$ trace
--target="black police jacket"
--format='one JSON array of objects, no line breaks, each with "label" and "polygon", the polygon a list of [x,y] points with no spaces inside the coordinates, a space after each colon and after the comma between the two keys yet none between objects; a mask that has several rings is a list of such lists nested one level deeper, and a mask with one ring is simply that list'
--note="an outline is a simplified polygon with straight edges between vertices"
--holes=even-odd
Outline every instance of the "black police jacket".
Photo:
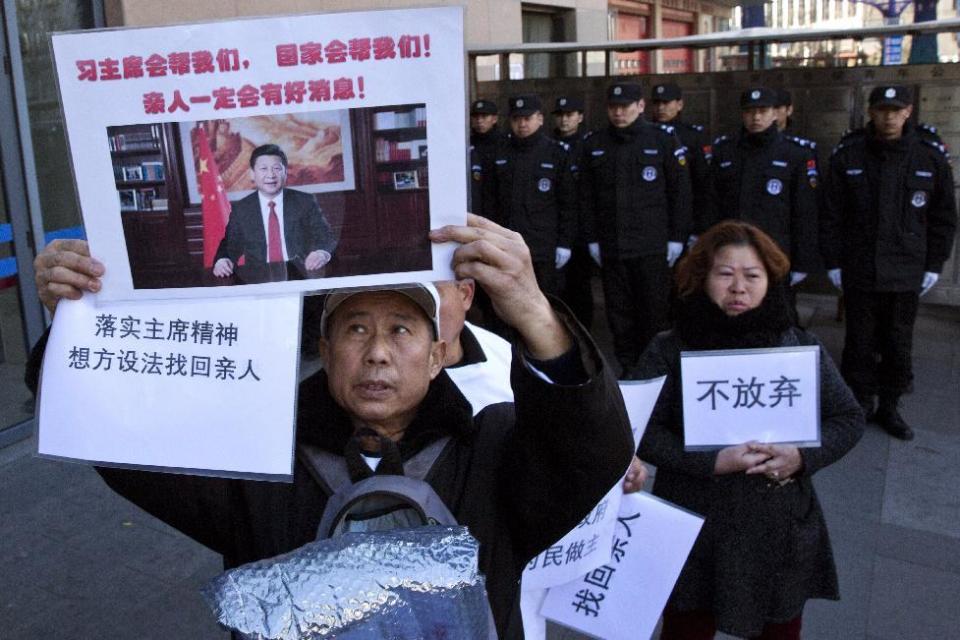
[{"label": "black police jacket", "polygon": [[[593,131],[585,131],[582,124],[574,135],[566,136],[560,135],[559,130],[554,129],[554,135],[557,140],[565,145],[568,153],[569,166],[574,182],[575,197],[579,198],[580,169],[582,164],[584,143],[587,138],[593,135]],[[574,243],[577,246],[586,246],[587,230],[585,223],[585,217],[579,214]]]},{"label": "black police jacket", "polygon": [[590,242],[599,242],[603,259],[626,259],[644,256],[665,255],[668,241],[685,242],[691,227],[691,188],[686,156],[681,142],[671,126],[648,123],[640,118],[627,128],[617,128],[612,125],[585,139],[580,182],[581,212],[584,217]]},{"label": "black police jacket", "polygon": [[953,177],[946,153],[939,143],[921,136],[909,122],[901,138],[895,141],[883,141],[875,136],[872,125],[844,138],[832,154],[828,171],[821,234],[821,247],[827,269],[842,268],[843,287],[867,291],[920,291],[924,271],[939,273],[951,250],[956,228],[956,208]]},{"label": "black police jacket", "polygon": [[571,248],[576,234],[578,210],[568,156],[564,145],[546,136],[542,129],[525,138],[509,137],[495,158],[495,174],[498,211],[495,220],[504,226],[521,234],[529,247],[534,261],[554,261],[556,247]]},{"label": "black police jacket", "polygon": [[816,164],[809,152],[796,138],[784,136],[774,124],[764,132],[751,134],[743,130],[734,136],[722,136],[714,141],[707,220],[712,224],[724,219],[735,218],[755,225],[773,238],[789,257],[792,271],[809,273],[818,266],[817,235],[818,216]]},{"label": "black police jacket", "polygon": [[501,131],[495,128],[485,134],[471,133],[470,140],[470,210],[475,213],[491,219],[497,219],[497,203],[494,176],[494,162],[505,139]]},{"label": "black police jacket", "polygon": [[689,165],[690,177],[692,189],[692,224],[691,233],[699,236],[709,225],[706,216],[708,210],[706,202],[709,195],[709,159],[712,155],[712,146],[703,126],[682,121],[679,116],[667,124],[674,127],[676,133],[686,150],[686,155]]}]

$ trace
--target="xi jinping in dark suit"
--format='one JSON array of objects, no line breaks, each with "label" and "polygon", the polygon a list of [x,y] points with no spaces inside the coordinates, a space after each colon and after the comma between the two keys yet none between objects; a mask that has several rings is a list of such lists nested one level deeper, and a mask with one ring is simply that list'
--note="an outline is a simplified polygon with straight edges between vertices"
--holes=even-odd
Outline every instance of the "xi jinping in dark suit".
[{"label": "xi jinping in dark suit", "polygon": [[257,147],[251,155],[250,166],[257,191],[234,203],[224,237],[218,248],[213,267],[214,276],[225,277],[232,274],[240,257],[244,257],[246,265],[261,265],[265,263],[302,259],[307,270],[319,269],[329,262],[336,245],[336,240],[313,195],[285,188],[287,176],[287,159],[281,148],[273,144]]}]

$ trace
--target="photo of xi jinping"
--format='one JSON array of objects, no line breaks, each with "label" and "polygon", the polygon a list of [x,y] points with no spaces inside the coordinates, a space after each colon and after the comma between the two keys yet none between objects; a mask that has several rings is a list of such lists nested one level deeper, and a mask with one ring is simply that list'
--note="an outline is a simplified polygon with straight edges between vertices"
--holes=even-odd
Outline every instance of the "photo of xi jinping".
[{"label": "photo of xi jinping", "polygon": [[324,267],[331,259],[337,243],[330,226],[320,209],[313,194],[286,188],[288,159],[283,150],[275,144],[265,144],[254,149],[250,157],[250,170],[257,191],[233,203],[224,238],[220,243],[214,260],[213,274],[218,277],[232,276],[241,256],[247,266],[259,266],[263,264],[302,260],[306,270],[313,271]]}]

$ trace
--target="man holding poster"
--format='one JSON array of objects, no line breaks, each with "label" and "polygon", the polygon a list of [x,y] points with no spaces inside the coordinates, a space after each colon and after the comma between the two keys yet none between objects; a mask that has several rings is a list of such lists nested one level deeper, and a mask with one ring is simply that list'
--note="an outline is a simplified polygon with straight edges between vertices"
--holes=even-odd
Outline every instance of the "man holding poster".
[{"label": "man holding poster", "polygon": [[213,269],[214,276],[226,277],[231,275],[242,256],[246,265],[258,265],[303,259],[305,270],[313,271],[321,268],[331,260],[336,240],[313,195],[285,188],[287,177],[287,157],[279,145],[267,144],[254,149],[250,158],[251,175],[257,190],[233,205],[225,235],[218,248]]},{"label": "man holding poster", "polygon": [[[813,598],[839,599],[837,580],[826,525],[810,479],[815,472],[839,459],[858,442],[864,427],[862,411],[825,350],[813,336],[792,325],[785,289],[790,263],[771,238],[752,225],[728,220],[703,233],[680,264],[677,275],[679,294],[676,329],[656,336],[642,357],[635,373],[638,379],[666,375],[664,387],[639,448],[640,455],[658,468],[653,494],[705,517],[704,525],[664,613],[663,640],[712,638],[717,630],[736,636],[799,639],[804,602]],[[813,447],[747,442],[710,451],[686,450],[680,374],[681,352],[791,347],[813,344],[820,348],[819,380],[821,447]]]},{"label": "man holding poster", "polygon": [[[480,543],[480,563],[500,639],[522,638],[519,610],[519,579],[526,562],[581,521],[627,468],[632,454],[630,429],[616,381],[592,340],[563,308],[553,308],[537,286],[528,250],[519,235],[472,215],[466,227],[445,227],[430,234],[433,241],[461,243],[453,256],[456,276],[477,280],[523,342],[514,352],[511,378],[516,402],[495,404],[476,415],[442,369],[446,345],[437,332],[437,307],[423,302],[425,297],[388,289],[343,294],[325,312],[322,347],[326,369],[303,383],[299,395],[297,441],[349,458],[352,472],[373,474],[363,456],[380,459],[376,474],[387,473],[442,437],[451,438],[426,479],[460,523],[467,526]],[[113,469],[98,469],[110,486],[141,507],[222,555],[227,568],[286,552],[313,541],[328,497],[298,457],[292,485]],[[97,287],[104,268],[85,255],[85,246],[56,244],[37,257],[38,287],[51,308],[59,297],[75,297]],[[30,361],[35,375],[39,362],[39,350]]]}]

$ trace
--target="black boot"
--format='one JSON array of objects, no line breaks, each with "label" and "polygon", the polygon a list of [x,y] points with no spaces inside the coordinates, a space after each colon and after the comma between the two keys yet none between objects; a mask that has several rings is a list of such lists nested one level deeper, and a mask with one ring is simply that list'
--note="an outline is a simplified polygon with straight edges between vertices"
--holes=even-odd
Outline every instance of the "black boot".
[{"label": "black boot", "polygon": [[904,421],[897,408],[898,400],[897,396],[892,398],[881,398],[878,410],[876,411],[875,420],[887,433],[896,438],[906,441],[914,439],[914,433],[910,426]]}]

